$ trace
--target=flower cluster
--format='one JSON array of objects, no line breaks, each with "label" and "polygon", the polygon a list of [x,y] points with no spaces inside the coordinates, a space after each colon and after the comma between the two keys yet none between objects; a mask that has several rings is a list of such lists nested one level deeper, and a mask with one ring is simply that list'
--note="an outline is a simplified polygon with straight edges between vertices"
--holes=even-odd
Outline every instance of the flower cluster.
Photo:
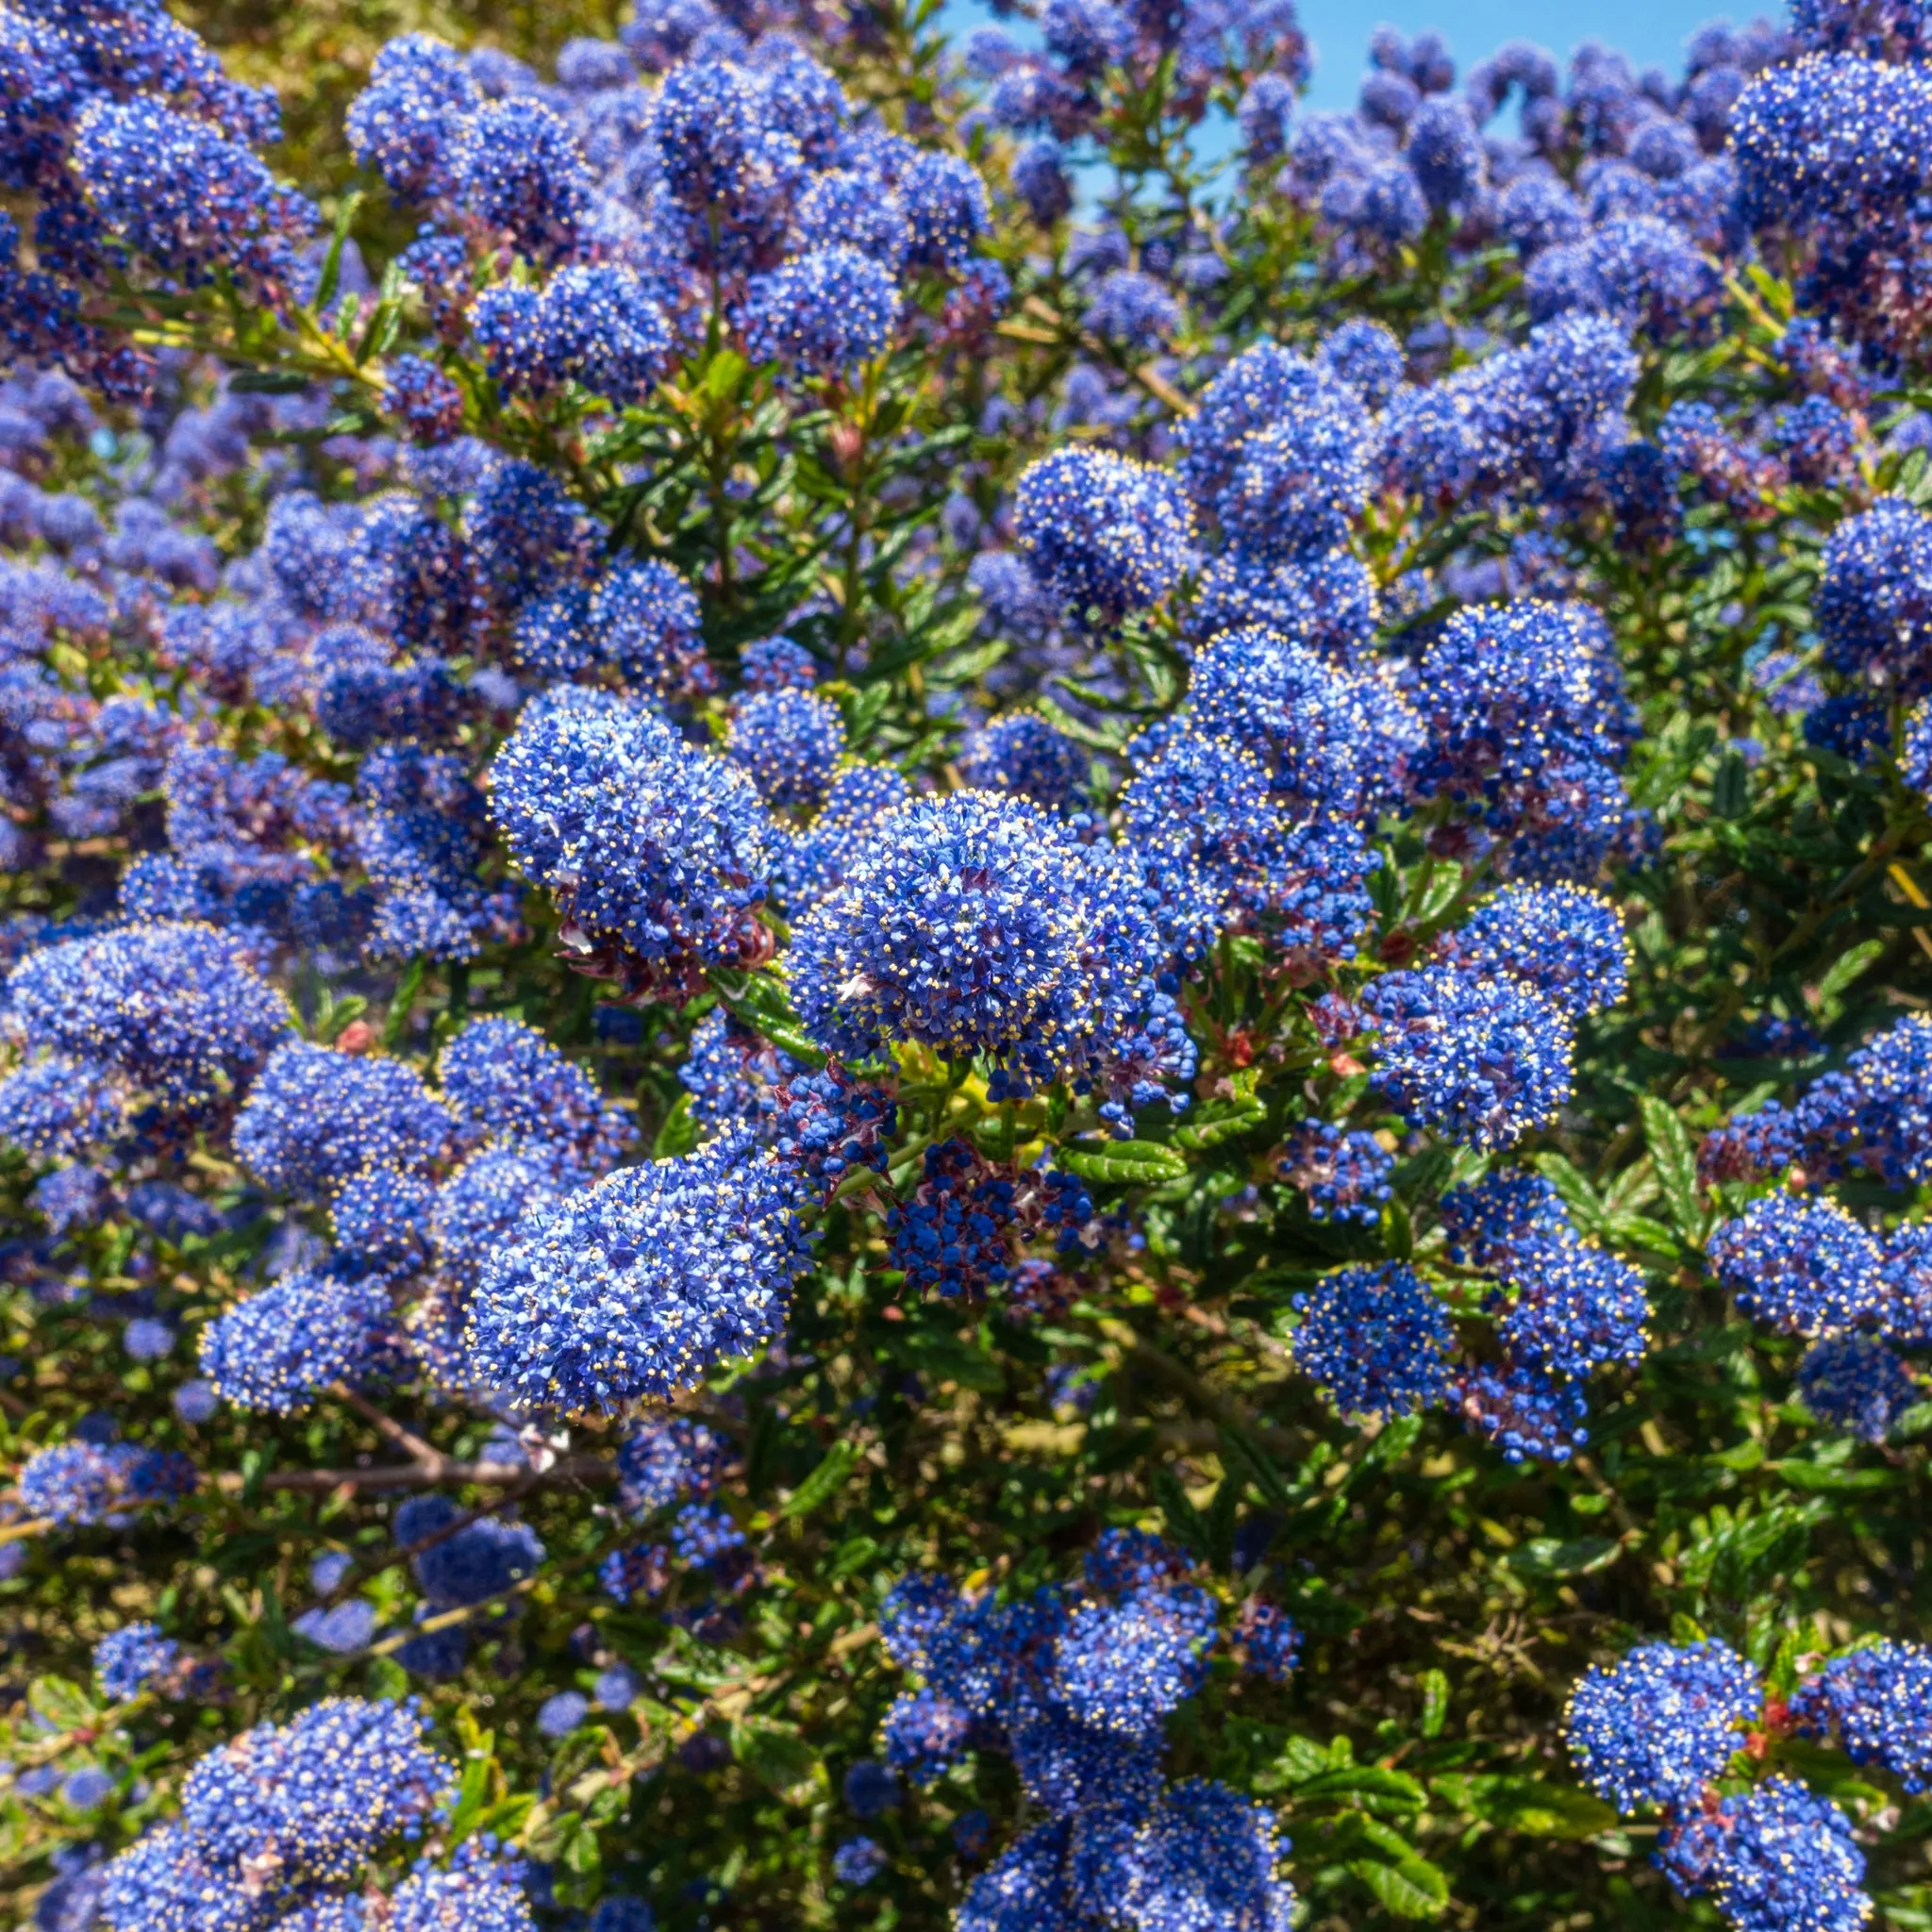
[{"label": "flower cluster", "polygon": [[958,1917],[961,1927],[1015,1928],[1046,1913],[1117,1920],[1144,1932],[1176,1923],[1205,1897],[1256,1924],[1283,1924],[1294,1900],[1274,1868],[1285,1849],[1272,1813],[1209,1779],[1166,1780],[1159,1770],[1163,1721],[1201,1688],[1220,1621],[1213,1598],[1186,1579],[1187,1559],[1142,1531],[1107,1530],[1088,1557],[1083,1583],[1071,1591],[1050,1586],[1006,1605],[926,1572],[907,1578],[886,1597],[879,1623],[893,1661],[921,1674],[924,1686],[902,1693],[884,1721],[887,1759],[928,1783],[971,1741],[1008,1753],[1028,1797],[1047,1814],[973,1883]]}]

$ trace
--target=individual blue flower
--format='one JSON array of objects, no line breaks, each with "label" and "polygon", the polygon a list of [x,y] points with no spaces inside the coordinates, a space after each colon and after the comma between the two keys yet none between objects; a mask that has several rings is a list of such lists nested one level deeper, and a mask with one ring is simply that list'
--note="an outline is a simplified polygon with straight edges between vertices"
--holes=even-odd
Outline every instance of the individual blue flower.
[{"label": "individual blue flower", "polygon": [[1328,373],[1356,391],[1372,408],[1381,408],[1403,380],[1406,363],[1401,344],[1387,325],[1366,318],[1355,318],[1338,326],[1324,339],[1316,359]]},{"label": "individual blue flower", "polygon": [[836,247],[852,248],[892,273],[903,265],[911,237],[903,210],[892,195],[881,193],[877,177],[858,168],[839,168],[815,176],[799,195],[793,214],[793,228],[800,253],[807,255]]},{"label": "individual blue flower", "polygon": [[1873,508],[1838,524],[1825,543],[1823,578],[1815,598],[1815,619],[1824,641],[1824,661],[1826,668],[1917,697],[1932,684],[1932,516],[1899,498],[1881,498]]},{"label": "individual blue flower", "polygon": [[1502,1365],[1479,1364],[1466,1366],[1458,1375],[1454,1402],[1467,1426],[1498,1448],[1507,1463],[1516,1465],[1526,1459],[1561,1463],[1586,1442],[1587,1404],[1581,1384],[1526,1363],[1513,1362]]},{"label": "individual blue flower", "polygon": [[1682,1646],[1656,1641],[1635,1647],[1614,1667],[1593,1666],[1576,1685],[1568,1703],[1563,1728],[1571,1755],[1584,1782],[1624,1813],[1646,1804],[1690,1806],[1742,1745],[1742,1727],[1758,1717],[1765,1693],[1757,1669],[1717,1639]]},{"label": "individual blue flower", "polygon": [[1436,96],[1422,101],[1409,124],[1405,157],[1432,209],[1444,210],[1469,204],[1484,184],[1484,150],[1471,112],[1462,101],[1446,96]]},{"label": "individual blue flower", "polygon": [[622,1441],[617,1457],[620,1500],[627,1512],[640,1520],[675,1503],[690,1499],[702,1500],[710,1494],[732,1454],[727,1444],[703,1424],[682,1417],[647,1423]]},{"label": "individual blue flower", "polygon": [[1202,1688],[1208,1669],[1207,1652],[1215,1640],[1215,1612],[1210,1600],[1193,1585],[1176,1585],[1138,1590],[1117,1605],[1076,1605],[1055,1648],[1054,1687],[1074,1721],[1091,1729],[1141,1740],[1157,1733],[1163,1720]]},{"label": "individual blue flower", "polygon": [[1860,1224],[1837,1203],[1780,1192],[1752,1202],[1740,1216],[1722,1224],[1709,1238],[1706,1251],[1716,1279],[1732,1293],[1740,1311],[1786,1332],[1812,1336],[1847,1328],[1880,1312],[1884,1292],[1881,1250]]},{"label": "individual blue flower", "polygon": [[[419,1861],[389,1897],[389,1932],[441,1932],[455,1924],[469,1932],[530,1932],[529,1868],[521,1857],[497,1852],[492,1840],[486,1835],[466,1840],[456,1851],[446,1870]],[[333,1927],[321,1927],[316,1932],[335,1932]]]},{"label": "individual blue flower", "polygon": [[1036,1932],[1064,1916],[1064,1866],[1069,1828],[1066,1820],[1058,1819],[1032,1826],[973,1881],[955,1916],[955,1932]]},{"label": "individual blue flower", "polygon": [[1041,458],[1022,474],[1014,491],[1015,528],[1033,571],[1047,591],[1082,622],[1092,612],[1104,625],[1158,602],[1174,587],[1190,562],[1192,520],[1173,475],[1106,450],[1076,446]]},{"label": "individual blue flower", "polygon": [[375,57],[368,85],[350,105],[344,126],[351,149],[358,164],[377,170],[401,200],[420,200],[447,191],[451,157],[464,119],[481,106],[482,98],[456,49],[425,34],[405,34],[387,42]]},{"label": "individual blue flower", "polygon": [[162,273],[192,285],[205,284],[223,268],[272,295],[285,289],[295,269],[294,244],[313,231],[317,210],[305,197],[278,184],[257,156],[206,121],[175,111],[151,96],[121,101],[97,96],[76,122],[70,165],[91,207],[111,232]]},{"label": "individual blue flower", "polygon": [[465,208],[484,228],[503,236],[519,251],[541,262],[562,258],[574,250],[590,205],[591,181],[580,146],[563,119],[541,102],[525,96],[485,102],[461,125],[451,159],[453,190]]},{"label": "individual blue flower", "polygon": [[832,778],[824,802],[804,833],[794,840],[785,860],[784,884],[788,909],[796,916],[842,882],[877,824],[911,795],[911,787],[893,766],[847,759]]},{"label": "individual blue flower", "polygon": [[623,1110],[605,1101],[589,1074],[570,1061],[536,1029],[515,1020],[497,1017],[471,1021],[445,1045],[437,1067],[442,1103],[455,1113],[460,1137],[470,1141],[488,1139],[493,1145],[538,1158],[553,1158],[593,1177],[610,1167],[636,1137],[636,1128]]},{"label": "individual blue flower", "polygon": [[1037,137],[1021,143],[1014,156],[1009,172],[1013,190],[1024,202],[1032,220],[1042,228],[1050,228],[1073,210],[1073,182],[1067,169],[1065,148],[1051,137]]},{"label": "individual blue flower", "polygon": [[1740,1932],[1857,1932],[1871,1916],[1872,1901],[1860,1887],[1866,1864],[1855,1842],[1851,1822],[1837,1805],[1779,1774],[1742,1793],[1722,1799],[1714,1817],[1691,1817],[1679,1830],[1704,1837],[1698,1876],[1686,1886],[1678,1878],[1684,1866],[1675,1844],[1660,1840],[1658,1859],[1682,1890],[1711,1890],[1725,1918]]},{"label": "individual blue flower", "polygon": [[1106,1882],[1088,1882],[1089,1896],[1114,1897],[1137,1932],[1182,1932],[1203,1925],[1250,1925],[1274,1932],[1289,1925],[1296,1907],[1295,1892],[1276,1869],[1289,1848],[1272,1812],[1219,1782],[1194,1778],[1167,1786],[1109,1871]]},{"label": "individual blue flower", "polygon": [[788,964],[801,1018],[828,1051],[862,1058],[882,1041],[910,1041],[957,1058],[980,1053],[1016,1062],[1049,1079],[1092,1055],[1110,1057],[1157,962],[1155,932],[1109,849],[1082,846],[1033,807],[1002,793],[970,791],[903,804],[876,827],[841,886],[798,923]]},{"label": "individual blue flower", "polygon": [[1216,637],[1194,659],[1187,708],[1195,729],[1208,736],[1226,735],[1260,760],[1269,772],[1272,791],[1289,807],[1345,818],[1364,816],[1394,792],[1403,760],[1422,745],[1422,726],[1400,696],[1374,674],[1348,672],[1288,638],[1255,626]]},{"label": "individual blue flower", "polygon": [[1092,332],[1130,355],[1145,357],[1156,353],[1174,336],[1180,325],[1180,308],[1173,296],[1158,279],[1142,271],[1122,269],[1101,276],[1089,298],[1084,320]]},{"label": "individual blue flower", "polygon": [[817,661],[809,651],[787,636],[777,635],[744,645],[740,657],[741,680],[745,691],[759,691],[786,689],[808,690],[816,684],[819,674]]},{"label": "individual blue flower", "polygon": [[1566,1232],[1531,1234],[1517,1241],[1494,1263],[1507,1295],[1493,1298],[1498,1338],[1514,1361],[1564,1379],[1580,1379],[1612,1363],[1635,1364],[1648,1347],[1643,1326],[1649,1312],[1641,1272],[1600,1247]]},{"label": "individual blue flower", "polygon": [[749,1353],[776,1333],[810,1250],[797,1218],[796,1184],[772,1157],[754,1154],[742,1136],[726,1136],[686,1158],[620,1170],[594,1186],[531,1213],[488,1261],[470,1305],[463,1347],[475,1383],[497,1390],[511,1408],[573,1414],[609,1411],[641,1395],[667,1397],[686,1388],[718,1363]]},{"label": "individual blue flower", "polygon": [[1264,341],[1237,358],[1203,391],[1197,414],[1186,424],[1182,477],[1197,507],[1216,518],[1227,537],[1252,557],[1284,559],[1333,548],[1346,541],[1349,520],[1364,507],[1370,491],[1369,431],[1359,393],[1318,363]]},{"label": "individual blue flower", "polygon": [[909,238],[908,266],[956,275],[964,270],[974,241],[990,226],[989,203],[984,181],[969,162],[958,156],[921,148],[908,158],[896,191],[907,219]]},{"label": "individual blue flower", "polygon": [[1236,546],[1208,560],[1201,575],[1191,623],[1195,636],[1206,641],[1225,631],[1255,627],[1277,633],[1345,668],[1358,668],[1380,621],[1379,598],[1369,568],[1344,548],[1286,559],[1251,556]]},{"label": "individual blue flower", "polygon": [[397,1511],[391,1529],[399,1547],[428,1542],[409,1560],[427,1605],[439,1611],[483,1603],[509,1592],[515,1584],[535,1574],[545,1557],[544,1546],[526,1524],[487,1515],[460,1524],[460,1513],[446,1496],[416,1496]]},{"label": "individual blue flower", "polygon": [[618,562],[593,585],[586,623],[596,663],[612,666],[629,690],[667,703],[710,691],[717,681],[705,655],[699,599],[687,581],[669,564],[653,560]]},{"label": "individual blue flower", "polygon": [[882,1725],[882,1741],[889,1763],[906,1772],[917,1784],[927,1785],[966,1751],[972,1726],[972,1715],[953,1700],[928,1688],[901,1692],[890,1708]]},{"label": "individual blue flower", "polygon": [[842,1790],[846,1804],[859,1818],[868,1819],[882,1815],[895,1807],[900,1801],[899,1780],[890,1765],[868,1758],[849,1767],[843,1781]]},{"label": "individual blue flower", "polygon": [[1449,1391],[1452,1333],[1443,1307],[1413,1270],[1399,1261],[1343,1269],[1292,1298],[1299,1319],[1291,1345],[1297,1364],[1322,1390],[1343,1417],[1393,1417],[1438,1406]]},{"label": "individual blue flower", "polygon": [[[105,1070],[53,1055],[24,1065],[0,1082],[0,1137],[38,1158],[73,1156],[117,1139],[124,1124],[129,1100],[124,1086]],[[91,1173],[92,1169],[69,1167],[62,1173]]]}]

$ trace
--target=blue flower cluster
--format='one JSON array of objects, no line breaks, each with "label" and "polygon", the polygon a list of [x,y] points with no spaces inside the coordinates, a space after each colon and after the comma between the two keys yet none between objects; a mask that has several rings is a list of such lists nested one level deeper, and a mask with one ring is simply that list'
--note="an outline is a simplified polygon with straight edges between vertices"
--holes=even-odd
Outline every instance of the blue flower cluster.
[{"label": "blue flower cluster", "polygon": [[[1284,1927],[1294,1898],[1274,1869],[1285,1849],[1271,1813],[1223,1786],[1200,1778],[1170,1783],[1159,1771],[1162,1724],[1205,1681],[1208,1653],[1219,1639],[1219,1607],[1187,1577],[1181,1554],[1141,1531],[1107,1530],[1090,1554],[1080,1588],[1046,1587],[1008,1604],[959,1590],[941,1574],[918,1574],[897,1584],[880,1607],[881,1637],[893,1660],[925,1679],[895,1701],[883,1727],[888,1760],[928,1783],[969,1744],[1008,1752],[1028,1797],[1048,1814],[975,1880],[958,1916],[961,1926],[1011,1928],[1066,1919],[1121,1923],[1145,1932],[1181,1925],[1210,1897],[1238,1923]],[[1289,1627],[1249,1643],[1250,1666],[1272,1674],[1286,1667],[1295,1649]],[[1269,1621],[1244,1610],[1243,1633],[1269,1627]]]},{"label": "blue flower cluster", "polygon": [[491,809],[519,865],[558,894],[567,941],[590,957],[605,947],[638,975],[681,984],[701,965],[760,956],[755,909],[764,895],[774,865],[767,821],[753,783],[730,761],[687,746],[653,713],[633,702],[593,691],[562,686],[527,709],[492,766]]},{"label": "blue flower cluster", "polygon": [[117,1701],[132,1698],[174,1674],[181,1655],[178,1644],[164,1636],[158,1624],[144,1621],[131,1624],[102,1638],[94,1647],[94,1668],[105,1695]]},{"label": "blue flower cluster", "polygon": [[1666,1814],[1655,1859],[1678,1891],[1693,1897],[1708,1891],[1739,1932],[1787,1932],[1798,1926],[1852,1932],[1868,1919],[1873,1904],[1861,1888],[1865,1865],[1843,1810],[1786,1774],[1774,1772],[1742,1790],[1716,1789],[1743,1754],[1759,1760],[1766,1740],[1789,1734],[1839,1744],[1857,1764],[1880,1766],[1916,1794],[1931,1777],[1932,1664],[1917,1646],[1881,1641],[1834,1656],[1783,1698],[1769,1696],[1756,1669],[1719,1640],[1685,1645],[1653,1642],[1637,1647],[1613,1668],[1592,1668],[1573,1692],[1565,1723],[1571,1752],[1584,1779],[1623,1813],[1657,1805]]},{"label": "blue flower cluster", "polygon": [[611,1410],[641,1395],[669,1397],[693,1383],[716,1363],[750,1353],[780,1332],[792,1285],[809,1258],[809,1246],[799,1219],[800,1189],[792,1172],[741,1133],[723,1137],[692,1155],[620,1170],[593,1186],[530,1212],[502,1247],[492,1252],[469,1301],[460,1347],[466,1371],[476,1386],[495,1390],[513,1409],[572,1413]]},{"label": "blue flower cluster", "polygon": [[178,1821],[153,1828],[108,1867],[100,1910],[115,1932],[194,1932],[213,1907],[224,1910],[223,1923],[252,1932],[295,1910],[325,1908],[356,1887],[367,1864],[394,1841],[420,1837],[453,1781],[453,1769],[423,1743],[423,1718],[412,1702],[388,1704],[332,1697],[308,1707],[283,1728],[264,1724],[199,1760],[183,1784]]}]

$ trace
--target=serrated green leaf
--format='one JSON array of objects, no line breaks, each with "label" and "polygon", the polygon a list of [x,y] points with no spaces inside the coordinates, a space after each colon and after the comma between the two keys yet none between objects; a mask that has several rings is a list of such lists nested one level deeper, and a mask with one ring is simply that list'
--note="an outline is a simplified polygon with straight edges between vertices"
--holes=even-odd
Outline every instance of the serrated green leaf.
[{"label": "serrated green leaf", "polygon": [[1192,1151],[1200,1151],[1238,1138],[1267,1121],[1267,1105],[1256,1096],[1208,1103],[1174,1130],[1176,1143]]},{"label": "serrated green leaf", "polygon": [[810,1802],[818,1788],[818,1758],[794,1725],[752,1717],[731,1725],[730,1740],[733,1757],[784,1802],[800,1807]]},{"label": "serrated green leaf", "polygon": [[1704,1217],[1698,1194],[1695,1155],[1689,1135],[1675,1110],[1660,1097],[1645,1094],[1639,1102],[1651,1163],[1674,1224],[1687,1240],[1695,1242],[1702,1240]]},{"label": "serrated green leaf", "polygon": [[1363,1882],[1385,1908],[1410,1921],[1439,1918],[1449,1901],[1447,1880],[1438,1867],[1418,1857],[1393,1864],[1366,1859],[1352,1861],[1348,1869]]},{"label": "serrated green leaf", "polygon": [[1054,1158],[1057,1166],[1084,1179],[1120,1185],[1157,1184],[1183,1177],[1189,1171],[1187,1162],[1177,1151],[1158,1143],[1129,1141],[1116,1142],[1105,1150],[1062,1146]]},{"label": "serrated green leaf", "polygon": [[806,1517],[829,1501],[845,1484],[858,1459],[859,1452],[851,1441],[841,1441],[833,1445],[810,1474],[779,1507],[776,1513],[782,1520]]}]

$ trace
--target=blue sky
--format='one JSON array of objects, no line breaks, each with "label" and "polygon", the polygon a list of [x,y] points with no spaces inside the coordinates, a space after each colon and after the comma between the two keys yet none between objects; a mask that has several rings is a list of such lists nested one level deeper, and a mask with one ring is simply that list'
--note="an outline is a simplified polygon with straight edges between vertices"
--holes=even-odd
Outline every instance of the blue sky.
[{"label": "blue sky", "polygon": [[[1385,6],[1361,0],[1296,0],[1305,30],[1316,46],[1317,68],[1308,106],[1343,108],[1353,103],[1370,31],[1385,21],[1411,33],[1431,27],[1444,35],[1460,69],[1466,69],[1501,42],[1520,37],[1547,45],[1562,58],[1578,43],[1594,38],[1624,51],[1639,70],[1653,63],[1678,72],[1684,40],[1698,26],[1723,9],[1672,4],[1669,0],[1398,0]],[[1782,12],[1781,7],[1753,7],[1746,2],[1732,17],[1747,20],[1760,11]]]}]

